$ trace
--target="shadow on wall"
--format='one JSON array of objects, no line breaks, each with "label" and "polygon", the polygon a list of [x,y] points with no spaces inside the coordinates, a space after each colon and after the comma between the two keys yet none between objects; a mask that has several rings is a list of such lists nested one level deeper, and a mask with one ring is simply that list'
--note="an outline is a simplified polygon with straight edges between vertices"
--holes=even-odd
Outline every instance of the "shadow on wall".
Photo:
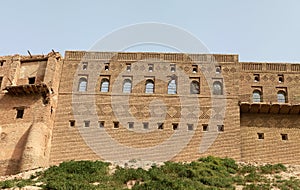
[{"label": "shadow on wall", "polygon": [[5,175],[10,175],[18,173],[20,171],[20,167],[23,153],[24,153],[27,140],[30,132],[33,125],[31,123],[31,125],[22,136],[17,143],[14,149],[14,151],[11,158],[8,162],[8,164],[7,168],[5,172]]}]

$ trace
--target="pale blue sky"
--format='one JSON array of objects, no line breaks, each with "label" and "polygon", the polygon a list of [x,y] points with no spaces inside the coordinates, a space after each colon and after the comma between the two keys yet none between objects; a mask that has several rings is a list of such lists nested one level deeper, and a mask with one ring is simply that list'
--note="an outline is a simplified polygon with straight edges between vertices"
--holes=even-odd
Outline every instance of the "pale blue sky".
[{"label": "pale blue sky", "polygon": [[137,23],[150,22],[166,23],[180,27],[190,32],[203,42],[212,53],[230,53],[239,54],[241,61],[296,62],[300,62],[300,0],[253,0],[249,1],[237,0],[209,0],[205,1],[199,0],[153,0],[149,1],[137,0],[106,0],[90,0],[67,0],[63,1],[55,0],[10,0],[6,1],[2,0],[0,4],[1,9],[0,16],[1,29],[0,36],[0,55],[15,54],[27,54],[28,49],[33,54],[45,54],[54,49],[64,54],[64,50],[87,50],[100,38],[119,28]]}]

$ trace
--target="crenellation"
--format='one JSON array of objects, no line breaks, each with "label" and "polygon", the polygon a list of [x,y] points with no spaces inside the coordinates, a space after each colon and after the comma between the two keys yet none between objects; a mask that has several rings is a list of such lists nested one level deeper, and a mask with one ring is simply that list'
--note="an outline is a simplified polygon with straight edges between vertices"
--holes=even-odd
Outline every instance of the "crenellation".
[{"label": "crenellation", "polygon": [[291,64],[291,71],[300,72],[300,64]]},{"label": "crenellation", "polygon": [[286,64],[282,64],[276,63],[277,64],[271,63],[267,63],[266,65],[266,69],[270,71],[287,71],[287,69]]}]

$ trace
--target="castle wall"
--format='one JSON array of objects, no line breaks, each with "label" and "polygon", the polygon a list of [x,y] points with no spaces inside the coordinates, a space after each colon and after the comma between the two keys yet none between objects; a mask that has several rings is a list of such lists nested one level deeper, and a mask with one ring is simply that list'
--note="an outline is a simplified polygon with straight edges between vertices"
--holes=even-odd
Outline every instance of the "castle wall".
[{"label": "castle wall", "polygon": [[[239,92],[240,96],[239,101],[247,106],[241,107],[241,120],[242,150],[241,152],[243,161],[250,161],[279,163],[293,163],[299,164],[299,152],[296,148],[300,145],[298,140],[300,131],[299,128],[299,118],[298,120],[299,109],[297,105],[300,99],[300,90],[298,86],[299,80],[300,80],[299,75],[300,64],[276,63],[245,63],[241,63],[240,87]],[[258,90],[262,92],[261,101],[253,103],[253,98],[252,94],[254,90]],[[286,93],[285,101],[279,101],[277,93],[281,91]],[[284,140],[282,139],[282,135],[287,135],[288,139]],[[259,77],[258,80],[254,77]]]},{"label": "castle wall", "polygon": [[[83,133],[101,134],[99,130],[104,130],[118,145],[137,150],[159,146],[169,140],[171,145],[165,147],[149,156],[148,159],[159,160],[164,159],[162,154],[180,146],[184,139],[177,141],[172,139],[175,133],[187,134],[188,129],[187,125],[190,121],[193,126],[191,138],[183,148],[169,159],[179,161],[195,160],[201,156],[212,154],[218,156],[240,159],[240,148],[239,107],[237,103],[238,96],[234,93],[238,91],[239,77],[239,69],[237,56],[219,56],[174,54],[152,53],[108,53],[98,52],[85,54],[85,52],[66,52],[62,70],[62,74],[59,91],[58,105],[53,132],[50,164],[56,164],[66,160],[95,159],[105,159],[112,156],[119,160],[135,157],[125,155],[136,155],[136,160],[140,156],[133,151],[123,155],[116,146],[106,146],[107,142],[101,141],[101,136],[89,136]],[[217,101],[227,102],[224,106],[212,103],[211,90],[209,83],[201,70],[201,65],[210,64],[215,58],[222,67],[222,74],[215,73],[215,66],[212,67],[210,79],[223,82],[225,95],[216,97]],[[178,74],[170,71],[170,65],[175,65],[176,69],[182,70],[187,80],[177,79],[179,88],[189,89],[182,94],[178,88],[178,93],[174,95],[167,94],[168,81],[161,78]],[[197,117],[198,121],[194,123],[187,118],[182,122],[183,115],[190,111],[192,115],[196,105],[184,105],[183,99],[198,103],[200,109]],[[200,80],[200,94],[194,95],[192,100],[186,97],[190,96],[190,84],[191,80]],[[128,78],[133,81],[132,90],[127,99],[122,91],[123,80]],[[151,121],[151,110],[158,110],[165,109],[166,115],[163,121],[159,121],[159,117]],[[155,80],[155,94],[145,94],[145,84],[148,79]],[[78,92],[78,81],[83,77],[87,79],[87,93]],[[110,80],[109,92],[101,92],[101,81],[104,77]],[[92,121],[90,108],[94,105],[96,109],[97,121]],[[77,94],[82,103],[76,104],[72,109],[72,103]],[[129,122],[134,122],[134,129],[138,128],[142,130],[138,132],[129,128]],[[148,131],[143,129],[143,123],[150,122]],[[157,123],[164,122],[164,129],[158,129]],[[178,132],[173,129],[173,123],[179,123]],[[217,125],[224,125],[224,131],[218,131]],[[153,64],[153,71],[148,72],[148,64]],[[111,153],[106,157],[101,155],[101,151]],[[104,122],[104,128],[100,129],[98,122]],[[225,120],[222,121],[221,112],[225,112]],[[207,131],[202,130],[205,124],[209,125]],[[128,64],[131,64],[131,70],[126,72]],[[201,146],[210,148],[201,152]],[[194,65],[198,66],[197,72],[193,72]],[[84,121],[89,121],[90,126],[86,127]],[[83,64],[88,64],[87,69],[82,69]],[[93,98],[93,105],[83,103],[89,102]],[[96,72],[96,76],[91,75],[91,70]],[[70,126],[71,121],[75,121],[75,126]],[[109,62],[109,70],[104,69]],[[130,116],[124,114],[129,109]],[[152,104],[156,101],[162,101],[158,104]],[[214,119],[214,123],[209,122]],[[115,126],[118,121],[118,127]]]},{"label": "castle wall", "polygon": [[[248,161],[266,163],[276,163],[299,164],[300,162],[300,153],[299,148],[300,144],[299,140],[300,136],[300,120],[299,115],[260,114],[243,113],[241,116],[242,152],[242,157],[243,161]],[[281,136],[285,134],[287,135],[287,139],[285,141]],[[263,138],[259,137],[259,134],[263,134]]]},{"label": "castle wall", "polygon": [[[298,84],[300,80],[299,72],[300,68],[300,64],[276,63],[255,63],[241,62],[240,64],[242,69],[241,69],[239,89],[240,101],[252,102],[252,93],[255,89],[262,91],[262,102],[277,102],[277,91],[285,91],[287,94],[287,103],[295,104],[299,103],[300,99],[300,89],[298,88]],[[255,81],[254,76],[258,75],[260,81]],[[283,77],[283,81],[279,81],[279,77]]]},{"label": "castle wall", "polygon": [[[239,62],[237,55],[164,53],[132,53],[67,51],[63,61],[58,53],[52,52],[47,55],[25,56],[16,55],[0,57],[0,82],[1,86],[0,99],[0,146],[4,148],[0,152],[0,175],[10,174],[29,169],[48,166],[69,160],[127,160],[134,159],[162,161],[190,161],[209,155],[233,158],[237,160],[262,162],[298,164],[300,155],[298,150],[299,140],[300,87],[298,89],[300,64]],[[261,94],[259,100],[254,98],[253,92]],[[35,77],[34,84],[29,84],[31,77]]]}]

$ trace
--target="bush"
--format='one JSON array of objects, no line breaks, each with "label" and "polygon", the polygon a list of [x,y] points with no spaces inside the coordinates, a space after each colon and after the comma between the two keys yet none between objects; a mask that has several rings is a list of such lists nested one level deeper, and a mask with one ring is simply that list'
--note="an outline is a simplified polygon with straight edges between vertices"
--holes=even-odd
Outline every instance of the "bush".
[{"label": "bush", "polygon": [[267,190],[271,189],[271,188],[270,184],[250,184],[246,185],[243,189],[244,190]]},{"label": "bush", "polygon": [[144,170],[140,168],[136,169],[128,168],[130,169],[118,168],[115,172],[113,176],[114,179],[120,181],[120,183],[124,184],[128,182],[130,180],[144,181],[150,178],[145,170]]},{"label": "bush", "polygon": [[245,179],[246,182],[260,182],[263,177],[258,173],[254,171],[252,172],[251,172],[247,175],[246,175],[244,179]]},{"label": "bush", "polygon": [[14,187],[14,183],[13,180],[7,180],[5,181],[1,181],[0,183],[0,187],[1,189],[6,188],[10,188]]},{"label": "bush", "polygon": [[92,162],[94,161],[70,161],[68,162],[64,162],[57,166],[53,166],[51,167],[39,176],[39,181],[42,181],[45,185],[42,187],[45,189],[95,189],[95,186],[90,183],[97,182],[101,182],[106,183],[108,180],[107,176],[108,172],[108,165],[110,164],[104,162],[98,161]]},{"label": "bush", "polygon": [[[247,190],[254,189],[270,189],[274,187],[281,189],[300,189],[300,180],[293,178],[287,180],[283,180],[276,174],[271,187],[270,179],[264,177],[264,174],[272,174],[287,170],[285,166],[281,164],[259,166],[245,165],[239,167],[233,159],[209,156],[190,163],[185,163],[167,162],[158,168],[155,164],[147,171],[140,168],[137,169],[117,167],[113,174],[109,174],[108,170],[109,163],[98,161],[76,161],[64,162],[57,166],[53,166],[43,172],[39,172],[33,175],[27,180],[9,180],[0,182],[0,188],[22,187],[34,184],[38,182],[43,182],[42,188],[54,190],[57,189],[64,190],[95,189],[102,189],[109,190],[126,188],[126,183],[131,180],[135,180],[136,182],[132,189],[137,190],[149,190],[153,189],[174,190],[179,190],[183,189],[187,190],[208,189],[234,189],[234,184],[243,185],[248,184],[243,188]],[[92,184],[97,181],[96,185]],[[135,160],[130,161],[135,163]]]},{"label": "bush", "polygon": [[248,173],[252,173],[256,171],[256,167],[251,165],[245,165],[241,167],[240,167],[238,171],[238,173],[243,175]]},{"label": "bush", "polygon": [[260,170],[262,174],[271,174],[278,173],[284,171],[288,170],[287,169],[283,164],[277,164],[273,165],[267,164],[263,166],[260,166]]}]

